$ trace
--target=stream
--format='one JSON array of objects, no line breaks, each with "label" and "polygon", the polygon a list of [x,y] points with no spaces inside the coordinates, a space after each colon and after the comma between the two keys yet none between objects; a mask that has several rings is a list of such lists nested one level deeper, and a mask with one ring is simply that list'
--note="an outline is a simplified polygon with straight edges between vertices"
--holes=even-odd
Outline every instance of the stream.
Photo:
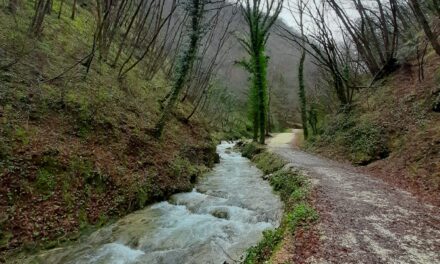
[{"label": "stream", "polygon": [[222,161],[201,179],[192,192],[175,194],[168,201],[157,203],[128,215],[111,225],[100,229],[73,245],[42,252],[37,256],[29,259],[28,263],[51,263],[82,264],[92,263],[103,264],[159,263],[170,264],[189,263],[212,264],[233,263],[238,261],[247,249],[257,243],[262,237],[263,230],[276,228],[279,224],[282,213],[282,204],[278,196],[274,194],[268,183],[261,178],[262,174],[248,159],[241,157],[240,153],[232,151],[233,143],[224,142],[216,147]]}]

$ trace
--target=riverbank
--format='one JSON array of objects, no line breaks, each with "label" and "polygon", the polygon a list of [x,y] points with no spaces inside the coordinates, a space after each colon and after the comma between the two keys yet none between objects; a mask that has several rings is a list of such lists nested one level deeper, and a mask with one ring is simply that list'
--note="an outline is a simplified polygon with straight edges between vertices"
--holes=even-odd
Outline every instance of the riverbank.
[{"label": "riverbank", "polygon": [[263,173],[239,153],[232,150],[233,143],[224,142],[216,148],[222,160],[197,183],[192,191],[175,194],[167,201],[159,202],[130,214],[122,218],[113,224],[104,227],[74,243],[28,255],[24,254],[9,263],[50,263],[77,264],[94,263],[194,263],[235,263],[246,249],[261,239],[263,230],[273,229],[279,225],[282,213],[282,203],[268,183],[263,180]]},{"label": "riverbank", "polygon": [[266,147],[253,143],[242,143],[239,147],[242,152],[242,155],[252,160],[258,168],[262,170],[264,174],[263,178],[269,182],[272,187],[280,196],[284,204],[284,214],[280,225],[277,229],[265,231],[263,240],[257,245],[248,250],[245,258],[241,263],[250,264],[261,264],[271,260],[274,263],[283,263],[294,260],[299,262],[303,259],[307,258],[319,240],[315,228],[315,224],[319,217],[313,206],[312,199],[312,187],[304,172],[294,167],[279,156],[267,150]]},{"label": "riverbank", "polygon": [[[118,68],[103,60],[98,63],[98,57],[88,69],[80,61],[90,49],[95,30],[95,14],[91,6],[78,5],[75,20],[54,15],[47,15],[43,34],[36,39],[29,36],[28,29],[35,11],[34,5],[28,1],[21,1],[20,7],[14,16],[4,6],[0,7],[0,130],[0,255],[8,255],[18,250],[32,251],[42,247],[55,247],[64,241],[77,238],[82,232],[90,227],[99,227],[153,202],[165,199],[174,193],[191,190],[198,176],[208,170],[216,160],[215,145],[207,122],[195,114],[189,122],[185,120],[195,107],[187,100],[180,103],[171,116],[161,141],[154,138],[152,129],[157,122],[162,111],[161,100],[167,96],[172,80],[162,71],[147,79],[144,67],[135,68],[122,79],[118,78]],[[54,8],[59,8],[60,1],[54,1]]]}]

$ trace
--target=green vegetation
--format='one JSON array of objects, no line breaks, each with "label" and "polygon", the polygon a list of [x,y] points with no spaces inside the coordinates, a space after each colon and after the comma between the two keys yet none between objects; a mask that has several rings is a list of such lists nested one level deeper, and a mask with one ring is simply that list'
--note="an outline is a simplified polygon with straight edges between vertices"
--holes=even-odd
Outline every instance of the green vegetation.
[{"label": "green vegetation", "polygon": [[263,232],[263,239],[255,246],[249,249],[248,249],[246,257],[242,262],[244,264],[248,264],[265,263],[269,259],[273,252],[276,248],[283,238],[283,232],[284,232],[282,228],[278,228],[275,230],[268,230]]},{"label": "green vegetation", "polygon": [[302,202],[294,207],[294,209],[289,213],[288,213],[286,222],[289,229],[289,231],[294,232],[298,227],[305,226],[318,220],[318,215],[313,207],[312,207],[306,203]]},{"label": "green vegetation", "polygon": [[364,165],[383,158],[387,157],[388,153],[387,139],[383,127],[377,124],[370,118],[361,119],[352,112],[347,113],[342,113],[336,116],[325,128],[322,134],[314,135],[308,142],[307,147],[312,149],[327,145],[337,145],[342,146],[345,150],[349,150],[344,154],[355,164]]},{"label": "green vegetation", "polygon": [[36,181],[37,189],[43,192],[44,193],[49,193],[53,192],[55,187],[56,183],[55,175],[45,169],[40,169],[37,173],[37,179]]},{"label": "green vegetation", "polygon": [[190,30],[187,34],[189,40],[186,48],[182,52],[182,56],[178,59],[177,71],[170,96],[166,105],[163,110],[160,118],[155,127],[155,135],[158,139],[161,137],[166,124],[170,115],[173,110],[181,92],[185,85],[186,80],[190,74],[191,69],[197,54],[197,50],[201,36],[202,23],[204,18],[205,9],[204,11],[205,4],[205,0],[191,0],[187,7],[191,22]]},{"label": "green vegetation", "polygon": [[258,165],[256,166],[264,172],[262,173],[268,174],[276,172],[282,168],[285,164],[285,162],[279,157],[271,153],[267,152],[263,152],[261,153],[256,155],[251,159]]},{"label": "green vegetation", "polygon": [[[154,139],[152,131],[162,112],[160,99],[167,97],[172,80],[168,75],[172,66],[172,58],[151,52],[146,54],[148,58],[137,63],[138,67],[128,68],[140,58],[130,53],[138,54],[150,50],[144,44],[124,43],[116,65],[112,65],[123,40],[119,38],[128,28],[114,28],[113,21],[101,21],[96,16],[101,11],[95,2],[77,6],[74,20],[65,16],[72,11],[73,1],[66,0],[59,19],[57,12],[47,13],[28,1],[19,1],[13,15],[4,3],[0,4],[0,142],[0,224],[1,252],[58,244],[66,239],[77,238],[80,231],[99,226],[153,202],[164,199],[176,192],[190,190],[200,175],[213,165],[216,159],[215,144],[210,134],[212,126],[201,115],[195,114],[190,123],[180,118],[193,112],[194,107],[191,100],[179,101],[171,112],[162,142]],[[101,40],[96,33],[101,23],[109,23],[112,32],[100,32],[104,36]],[[52,1],[53,10],[59,10],[61,1]],[[161,65],[153,67],[151,62],[161,56]],[[129,41],[136,41],[135,32],[129,31]],[[125,18],[130,19],[135,11],[132,6]],[[33,19],[38,14],[41,24],[33,24]],[[37,0],[38,5],[48,1]],[[157,48],[162,40],[157,38]],[[215,105],[217,98],[210,98]],[[216,110],[220,115],[226,111]],[[93,50],[93,44],[100,47]],[[147,26],[141,33],[146,34]],[[108,52],[103,51],[108,44]],[[118,75],[122,68],[123,76]]]},{"label": "green vegetation", "polygon": [[265,6],[264,1],[257,0],[252,3],[248,0],[240,5],[241,11],[249,30],[247,38],[239,38],[239,41],[250,57],[249,61],[242,61],[240,64],[244,66],[251,75],[251,85],[249,95],[250,119],[253,123],[253,140],[258,142],[264,145],[267,130],[269,93],[268,95],[267,72],[268,58],[265,52],[269,31],[276,21],[283,7],[283,1],[267,1]]},{"label": "green vegetation", "polygon": [[285,168],[287,163],[275,154],[266,151],[264,147],[254,142],[252,143],[245,143],[240,147],[242,151],[243,156],[250,157],[257,167],[263,171],[266,175],[269,174],[269,183],[280,196],[285,205],[284,213],[280,227],[274,230],[264,231],[263,238],[256,246],[249,248],[246,255],[242,263],[249,264],[267,263],[279,246],[285,236],[292,234],[299,228],[307,228],[312,224],[318,220],[318,215],[314,208],[308,203],[310,189],[310,185],[302,172],[293,168]]}]

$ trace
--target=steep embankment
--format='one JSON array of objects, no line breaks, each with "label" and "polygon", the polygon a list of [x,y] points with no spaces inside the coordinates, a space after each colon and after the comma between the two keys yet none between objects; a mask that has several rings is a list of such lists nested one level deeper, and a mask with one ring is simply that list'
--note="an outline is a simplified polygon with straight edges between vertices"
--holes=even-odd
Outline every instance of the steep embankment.
[{"label": "steep embankment", "polygon": [[330,117],[328,122],[323,125],[323,133],[312,139],[308,146],[309,150],[320,153],[333,159],[348,160],[357,165],[364,165],[365,171],[382,178],[436,204],[440,204],[440,198],[438,194],[440,190],[440,115],[439,111],[440,99],[440,61],[434,54],[430,54],[424,66],[424,79],[419,80],[419,66],[415,63],[402,65],[398,71],[388,78],[380,85],[371,89],[361,90],[359,94],[358,104],[354,106],[354,110],[347,114],[340,114]]},{"label": "steep embankment", "polygon": [[[76,20],[63,16],[59,18],[54,14],[46,16],[44,32],[38,40],[29,38],[27,31],[33,12],[33,2],[23,0],[16,16],[11,15],[5,8],[0,9],[0,133],[0,251],[5,252],[24,245],[31,249],[42,243],[49,247],[70,238],[89,225],[104,224],[110,220],[179,191],[190,190],[197,176],[215,162],[215,146],[202,120],[193,119],[190,123],[182,122],[180,116],[187,115],[192,108],[188,103],[180,104],[166,131],[162,141],[157,141],[150,136],[150,131],[157,119],[160,112],[159,100],[167,94],[169,83],[161,72],[151,80],[145,80],[141,67],[133,69],[124,80],[117,80],[117,70],[96,58],[88,75],[85,67],[78,63],[91,48],[94,29],[94,16],[86,9],[78,7]],[[53,1],[54,9],[58,10],[59,1]]]}]

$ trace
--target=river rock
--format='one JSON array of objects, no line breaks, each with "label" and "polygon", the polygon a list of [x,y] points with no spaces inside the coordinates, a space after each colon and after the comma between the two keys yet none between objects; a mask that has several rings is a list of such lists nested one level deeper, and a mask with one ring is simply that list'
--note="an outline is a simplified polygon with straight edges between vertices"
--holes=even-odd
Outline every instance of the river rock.
[{"label": "river rock", "polygon": [[211,216],[212,215],[217,218],[225,219],[229,219],[229,215],[228,212],[219,210],[213,210],[215,211],[211,212]]},{"label": "river rock", "polygon": [[266,174],[265,176],[264,174],[262,178],[265,180],[269,180],[273,175],[274,174]]}]

